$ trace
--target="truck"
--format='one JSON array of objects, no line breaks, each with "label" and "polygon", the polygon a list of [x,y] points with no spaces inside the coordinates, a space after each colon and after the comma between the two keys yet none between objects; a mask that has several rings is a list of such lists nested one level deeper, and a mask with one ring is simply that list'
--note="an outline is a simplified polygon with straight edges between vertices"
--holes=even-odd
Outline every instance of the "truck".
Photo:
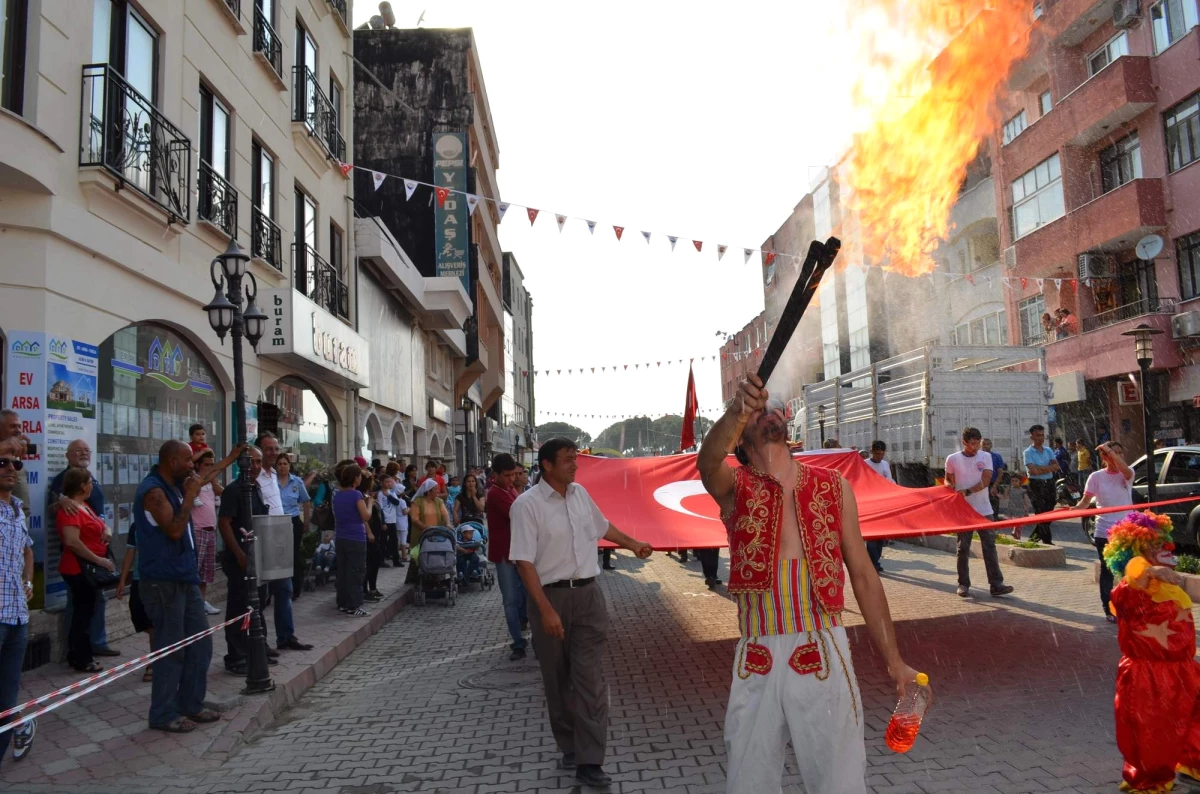
[{"label": "truck", "polygon": [[961,430],[969,426],[978,428],[1008,464],[1010,473],[1021,467],[1022,452],[1028,443],[1027,429],[1034,424],[1048,425],[1051,389],[1046,372],[1043,349],[1034,347],[929,345],[840,376],[804,386],[801,396],[790,401],[792,440],[810,450],[820,449],[828,439],[836,439],[840,447],[868,451],[874,440],[883,440],[897,481],[907,485],[929,485],[949,454],[961,449]]}]

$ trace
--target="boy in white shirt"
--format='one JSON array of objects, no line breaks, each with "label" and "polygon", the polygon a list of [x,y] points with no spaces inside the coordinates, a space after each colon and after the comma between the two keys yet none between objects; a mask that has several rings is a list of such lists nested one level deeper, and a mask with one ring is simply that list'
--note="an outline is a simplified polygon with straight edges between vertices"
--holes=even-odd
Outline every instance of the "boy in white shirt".
[{"label": "boy in white shirt", "polygon": [[[384,556],[390,556],[393,566],[400,567],[403,563],[400,554],[401,543],[407,543],[407,522],[408,506],[402,492],[393,476],[384,474],[377,496],[377,500],[381,510],[385,527],[385,544],[383,548]],[[400,539],[398,529],[403,519],[404,537]],[[386,562],[382,564],[386,567]]]},{"label": "boy in white shirt", "polygon": [[[879,440],[874,440],[871,446],[869,457],[865,459],[866,464],[878,474],[891,482],[895,482],[889,463],[885,458],[887,447],[886,442]],[[867,540],[866,547],[870,558],[877,572],[884,573],[880,562],[883,551],[884,542],[877,540]]]},{"label": "boy in white shirt", "polygon": [[[989,495],[989,487],[993,473],[993,461],[990,453],[982,451],[982,434],[977,428],[969,427],[962,432],[962,451],[951,454],[946,461],[946,484],[963,496],[976,512],[992,521],[993,513]],[[995,546],[995,530],[982,530],[978,531],[992,597],[999,597],[1013,592],[1014,587],[1004,584]],[[968,597],[970,588],[969,559],[973,532],[958,533],[957,556],[958,580],[957,594],[961,597]]]}]

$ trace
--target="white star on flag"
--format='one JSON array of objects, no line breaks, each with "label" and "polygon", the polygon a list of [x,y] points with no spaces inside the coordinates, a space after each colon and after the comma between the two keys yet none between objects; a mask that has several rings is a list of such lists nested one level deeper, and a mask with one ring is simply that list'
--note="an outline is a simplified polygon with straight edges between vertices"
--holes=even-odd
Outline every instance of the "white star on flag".
[{"label": "white star on flag", "polygon": [[404,183],[406,192],[406,201],[410,200],[418,184],[415,180],[404,179]]}]

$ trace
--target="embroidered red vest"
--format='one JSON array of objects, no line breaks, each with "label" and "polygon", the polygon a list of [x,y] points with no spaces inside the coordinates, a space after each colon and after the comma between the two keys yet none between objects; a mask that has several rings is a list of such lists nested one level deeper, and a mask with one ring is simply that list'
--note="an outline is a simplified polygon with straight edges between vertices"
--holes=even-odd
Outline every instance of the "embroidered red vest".
[{"label": "embroidered red vest", "polygon": [[[784,493],[783,487],[774,477],[743,465],[735,471],[735,509],[724,519],[730,538],[730,571],[727,592],[767,592],[772,589],[777,568]],[[844,572],[841,548],[841,479],[838,472],[797,462],[797,481],[794,494],[800,537],[808,565],[812,592],[822,610],[831,616],[844,610]]]}]

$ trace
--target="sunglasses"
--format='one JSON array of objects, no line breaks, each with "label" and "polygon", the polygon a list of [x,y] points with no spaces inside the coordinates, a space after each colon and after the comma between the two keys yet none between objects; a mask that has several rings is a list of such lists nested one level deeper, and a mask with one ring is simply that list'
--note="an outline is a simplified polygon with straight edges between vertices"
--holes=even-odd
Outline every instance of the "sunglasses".
[{"label": "sunglasses", "polygon": [[23,470],[23,461],[16,459],[0,458],[0,470],[7,468],[11,466],[15,472]]}]

